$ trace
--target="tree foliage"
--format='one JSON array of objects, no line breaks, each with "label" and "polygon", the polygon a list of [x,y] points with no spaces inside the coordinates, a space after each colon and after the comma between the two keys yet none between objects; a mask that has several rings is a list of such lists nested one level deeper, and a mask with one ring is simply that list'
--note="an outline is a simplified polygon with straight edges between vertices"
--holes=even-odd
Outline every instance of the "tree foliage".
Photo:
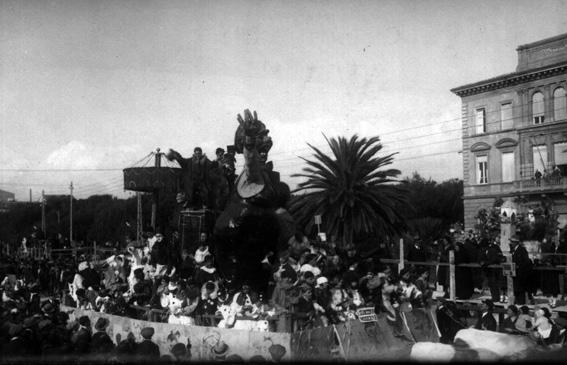
[{"label": "tree foliage", "polygon": [[404,179],[405,185],[408,192],[408,196],[409,208],[404,211],[411,234],[419,235],[423,240],[432,240],[437,239],[443,235],[451,226],[457,223],[462,223],[464,218],[463,195],[463,181],[459,179],[452,179],[439,183],[431,179],[425,179],[418,172],[414,172],[412,176]]},{"label": "tree foliage", "polygon": [[551,239],[556,233],[559,226],[558,219],[559,215],[555,207],[553,200],[549,198],[543,198],[540,202],[532,203],[531,216],[526,212],[519,214],[516,220],[516,228],[518,237],[522,240],[536,240],[541,241],[545,238]]},{"label": "tree foliage", "polygon": [[[127,236],[135,237],[136,231],[136,224],[137,202],[136,198],[119,199],[110,195],[95,195],[85,199],[73,199],[73,238],[78,241],[90,242],[95,241],[101,243],[108,241],[114,242],[123,240]],[[30,234],[35,226],[41,229],[41,205],[37,203],[12,203],[7,212],[0,213],[0,241],[14,242]],[[70,201],[69,196],[48,196],[46,203],[46,224],[47,238],[54,239],[59,233],[65,238],[69,238],[70,216]],[[165,233],[176,227],[177,223],[173,220],[175,207],[175,200],[173,195],[160,194],[159,215],[157,221],[158,229]],[[151,196],[145,195],[142,200],[143,220],[143,230],[149,230],[151,213]]]},{"label": "tree foliage", "polygon": [[353,242],[358,236],[373,233],[391,235],[399,233],[404,229],[405,223],[399,207],[406,205],[406,192],[397,179],[400,170],[384,168],[392,164],[395,154],[379,155],[383,147],[378,137],[362,138],[355,135],[349,139],[342,137],[329,139],[325,138],[331,150],[331,156],[309,144],[314,153],[312,160],[303,159],[307,165],[301,172],[292,176],[307,178],[304,182],[300,183],[294,193],[303,192],[292,200],[290,210],[300,226],[311,228],[314,215],[322,215],[323,230],[328,234],[336,236],[339,242]]}]

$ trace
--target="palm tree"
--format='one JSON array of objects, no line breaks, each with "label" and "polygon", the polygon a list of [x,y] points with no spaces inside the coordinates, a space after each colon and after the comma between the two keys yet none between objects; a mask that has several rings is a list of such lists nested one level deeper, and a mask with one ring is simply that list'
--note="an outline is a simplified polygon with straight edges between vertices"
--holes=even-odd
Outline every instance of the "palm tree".
[{"label": "palm tree", "polygon": [[329,139],[324,136],[334,156],[328,156],[312,145],[308,144],[315,152],[313,161],[302,158],[309,166],[302,169],[303,172],[291,176],[307,178],[304,182],[300,183],[294,193],[303,192],[304,194],[295,196],[289,209],[300,225],[312,229],[314,215],[321,215],[323,226],[327,234],[336,236],[338,241],[344,243],[352,243],[357,235],[368,233],[390,235],[399,233],[405,226],[401,208],[407,204],[405,191],[396,178],[400,173],[399,169],[382,169],[392,163],[395,153],[381,157],[377,155],[383,147],[378,137],[360,139],[356,134],[348,140],[343,137]]}]

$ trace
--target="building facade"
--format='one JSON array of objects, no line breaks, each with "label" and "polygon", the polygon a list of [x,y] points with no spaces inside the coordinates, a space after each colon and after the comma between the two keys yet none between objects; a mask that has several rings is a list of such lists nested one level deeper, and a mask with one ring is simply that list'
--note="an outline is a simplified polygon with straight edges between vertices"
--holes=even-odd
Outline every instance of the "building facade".
[{"label": "building facade", "polygon": [[1,190],[0,191],[0,203],[2,203],[13,202],[15,199],[15,194],[7,191]]},{"label": "building facade", "polygon": [[551,199],[559,216],[560,226],[567,224],[567,33],[555,37],[517,47],[518,64],[515,72],[451,89],[462,101],[462,127],[465,223],[465,230],[474,228],[479,209],[492,207],[497,198],[507,202],[506,206],[521,210],[523,214],[543,199]]}]

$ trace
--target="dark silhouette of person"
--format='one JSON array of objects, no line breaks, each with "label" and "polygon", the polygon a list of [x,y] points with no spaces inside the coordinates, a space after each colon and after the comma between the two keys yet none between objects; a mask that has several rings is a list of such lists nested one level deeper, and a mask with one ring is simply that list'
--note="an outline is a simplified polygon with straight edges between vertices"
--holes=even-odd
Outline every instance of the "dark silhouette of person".
[{"label": "dark silhouette of person", "polygon": [[494,241],[490,242],[487,238],[481,246],[481,252],[480,261],[484,275],[486,276],[490,290],[493,303],[494,302],[500,302],[501,275],[501,268],[490,268],[489,265],[498,265],[502,263],[504,259],[500,246]]},{"label": "dark silhouette of person", "polygon": [[529,257],[527,251],[520,243],[519,239],[515,237],[510,237],[510,248],[512,255],[512,260],[516,267],[516,275],[513,280],[515,301],[516,304],[526,304],[526,295],[529,291],[530,287],[531,277],[533,273],[533,264]]},{"label": "dark silhouette of person", "polygon": [[497,324],[496,320],[493,315],[494,305],[492,300],[487,299],[482,302],[481,310],[482,309],[481,313],[475,326],[475,328],[480,330],[497,331]]},{"label": "dark silhouette of person", "polygon": [[79,327],[77,331],[73,337],[74,341],[73,342],[73,349],[75,353],[80,354],[85,354],[89,352],[91,340],[92,339],[91,332],[91,322],[88,316],[81,316],[79,319]]},{"label": "dark silhouette of person", "polygon": [[[469,299],[474,292],[474,288],[473,279],[471,273],[470,268],[457,266],[455,268],[455,278],[456,286],[455,290],[457,298],[462,299]],[[455,266],[463,263],[468,263],[468,259],[462,242],[458,241],[454,246],[455,252]]]},{"label": "dark silhouette of person", "polygon": [[541,186],[541,182],[542,174],[539,170],[540,169],[536,169],[534,176],[535,177],[536,185],[537,186]]},{"label": "dark silhouette of person", "polygon": [[102,317],[100,317],[95,324],[95,328],[96,332],[92,336],[90,347],[91,353],[96,354],[108,356],[114,348],[114,344],[107,333],[106,330],[109,324],[109,319]]},{"label": "dark silhouette of person", "polygon": [[135,352],[138,358],[144,361],[155,360],[159,359],[160,355],[160,351],[158,345],[151,340],[152,337],[155,331],[152,327],[146,327],[141,330],[141,336],[143,337],[143,341],[136,346]]},{"label": "dark silhouette of person", "polygon": [[457,308],[455,303],[450,301],[442,300],[439,307],[436,310],[436,316],[439,329],[441,333],[440,342],[446,344],[452,344],[458,331],[467,328],[467,326],[459,316],[459,311]]}]

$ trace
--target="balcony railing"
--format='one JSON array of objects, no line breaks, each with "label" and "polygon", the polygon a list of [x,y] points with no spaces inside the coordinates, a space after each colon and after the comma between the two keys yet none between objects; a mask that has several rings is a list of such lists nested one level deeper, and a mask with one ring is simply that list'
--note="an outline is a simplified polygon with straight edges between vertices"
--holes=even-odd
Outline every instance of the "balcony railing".
[{"label": "balcony railing", "polygon": [[534,191],[534,192],[567,189],[567,177],[548,176],[537,179],[534,177],[529,179],[521,180],[515,182],[515,187],[519,190],[525,192],[529,192]]}]

